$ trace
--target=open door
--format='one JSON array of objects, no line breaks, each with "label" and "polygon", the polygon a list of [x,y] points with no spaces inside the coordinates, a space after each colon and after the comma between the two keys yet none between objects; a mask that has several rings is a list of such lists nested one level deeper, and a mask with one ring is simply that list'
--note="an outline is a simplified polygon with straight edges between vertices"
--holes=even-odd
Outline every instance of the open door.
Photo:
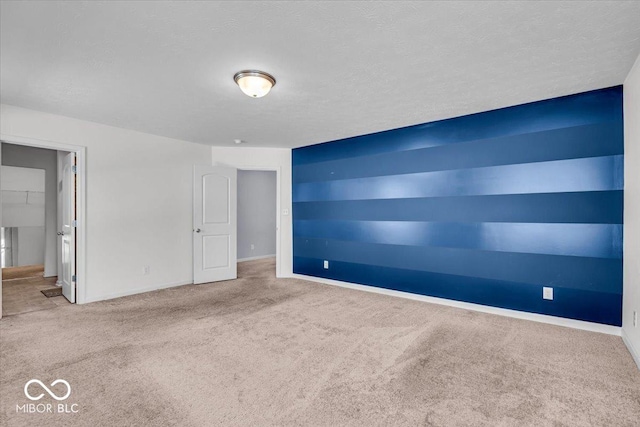
[{"label": "open door", "polygon": [[61,237],[62,275],[61,273],[62,291],[63,295],[72,303],[76,302],[76,276],[75,266],[76,244],[75,221],[75,153],[70,153],[65,156],[62,166],[62,230],[58,233]]},{"label": "open door", "polygon": [[231,167],[223,166],[205,166],[195,165],[194,170],[193,242],[194,266],[194,284],[234,279],[237,279],[237,228],[237,170]]}]

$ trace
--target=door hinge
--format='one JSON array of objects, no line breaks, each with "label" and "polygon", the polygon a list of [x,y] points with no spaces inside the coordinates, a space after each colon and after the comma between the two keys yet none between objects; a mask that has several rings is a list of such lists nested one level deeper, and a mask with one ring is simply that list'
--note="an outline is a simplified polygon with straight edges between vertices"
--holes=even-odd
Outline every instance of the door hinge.
[{"label": "door hinge", "polygon": [[71,227],[77,227],[77,220],[73,220],[71,225],[73,226]]},{"label": "door hinge", "polygon": [[72,282],[76,282],[77,280],[76,275],[72,275]]},{"label": "door hinge", "polygon": [[73,174],[77,174],[77,167],[78,166],[74,165],[72,167],[72,172]]}]

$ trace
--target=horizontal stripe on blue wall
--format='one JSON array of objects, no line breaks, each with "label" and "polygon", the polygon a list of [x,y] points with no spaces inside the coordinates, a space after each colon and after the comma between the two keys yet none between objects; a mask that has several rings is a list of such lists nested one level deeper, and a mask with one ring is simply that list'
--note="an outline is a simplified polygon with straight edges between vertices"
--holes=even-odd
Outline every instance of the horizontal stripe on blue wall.
[{"label": "horizontal stripe on blue wall", "polygon": [[530,253],[622,259],[622,226],[617,224],[523,223],[464,223],[401,221],[371,221],[295,220],[296,236],[303,238],[344,240],[358,242],[418,246],[426,246],[477,249],[489,251]]},{"label": "horizontal stripe on blue wall", "polygon": [[409,269],[456,275],[515,282],[537,284],[541,286],[557,286],[603,292],[618,292],[618,283],[622,276],[622,261],[617,259],[594,258],[537,254],[513,253],[452,248],[373,244],[344,241],[296,238],[293,243],[297,246],[296,256],[329,260],[338,260],[351,263],[374,265],[403,269]]},{"label": "horizontal stripe on blue wall", "polygon": [[[616,325],[621,324],[622,276],[623,151],[622,87],[606,89],[337,141],[293,150],[293,194],[294,272],[481,304]],[[554,287],[554,301],[542,300],[542,286]],[[323,269],[323,261],[329,260],[330,269]]]},{"label": "horizontal stripe on blue wall", "polygon": [[[614,122],[622,129],[622,86],[589,92],[480,113],[361,136],[304,147],[294,150],[294,166],[340,159],[432,147],[449,144],[501,137],[507,137],[599,123]],[[617,135],[610,135],[614,140]]]},{"label": "horizontal stripe on blue wall", "polygon": [[306,202],[294,203],[294,219],[393,221],[439,221],[462,222],[516,222],[539,223],[587,223],[622,224],[623,216],[623,191],[618,191],[595,192],[557,193],[455,197],[366,200],[346,201]]},{"label": "horizontal stripe on blue wall", "polygon": [[[588,158],[476,168],[406,174],[297,184],[293,193],[293,202],[325,200],[357,200],[399,198],[512,194],[622,190],[623,155]],[[567,176],[558,183],[557,176]],[[528,179],[534,175],[537,179]]]},{"label": "horizontal stripe on blue wall", "polygon": [[439,146],[432,148],[390,152],[359,157],[357,163],[350,158],[317,163],[295,165],[293,178],[295,183],[414,173],[424,171],[435,171],[481,167],[523,163],[616,155],[623,152],[623,127],[621,121],[613,121],[533,133]]},{"label": "horizontal stripe on blue wall", "polygon": [[442,274],[423,271],[390,268],[379,266],[332,261],[330,270],[325,270],[316,258],[294,257],[294,265],[304,274],[407,292],[510,309],[537,313],[613,325],[618,324],[622,309],[622,295],[618,293],[597,292],[581,289],[554,287],[554,303],[541,299],[541,289],[539,285]]}]

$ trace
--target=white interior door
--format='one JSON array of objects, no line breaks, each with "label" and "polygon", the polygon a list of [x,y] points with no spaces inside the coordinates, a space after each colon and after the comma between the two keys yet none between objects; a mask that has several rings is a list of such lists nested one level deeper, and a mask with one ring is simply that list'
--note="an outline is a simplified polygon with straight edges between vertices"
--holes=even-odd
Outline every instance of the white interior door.
[{"label": "white interior door", "polygon": [[193,242],[194,264],[194,284],[227,280],[237,278],[237,172],[235,168],[224,166],[205,166],[195,165],[194,171]]},{"label": "white interior door", "polygon": [[75,153],[69,153],[64,158],[62,165],[62,229],[60,232],[62,267],[61,281],[62,283],[62,293],[70,302],[75,303],[76,298],[75,267],[75,251],[76,241],[74,219],[75,221]]}]

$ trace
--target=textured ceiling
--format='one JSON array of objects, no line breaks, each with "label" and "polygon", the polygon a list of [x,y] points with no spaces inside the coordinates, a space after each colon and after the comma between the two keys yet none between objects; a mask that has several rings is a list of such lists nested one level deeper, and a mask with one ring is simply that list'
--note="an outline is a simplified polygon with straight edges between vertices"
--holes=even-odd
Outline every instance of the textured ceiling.
[{"label": "textured ceiling", "polygon": [[[233,145],[233,139],[244,139],[249,146],[295,147],[621,84],[640,51],[640,2],[312,2],[1,2],[1,102],[130,129],[212,145]],[[245,68],[259,68],[275,75],[278,83],[267,97],[255,100],[243,95],[232,80],[234,73]]]}]

